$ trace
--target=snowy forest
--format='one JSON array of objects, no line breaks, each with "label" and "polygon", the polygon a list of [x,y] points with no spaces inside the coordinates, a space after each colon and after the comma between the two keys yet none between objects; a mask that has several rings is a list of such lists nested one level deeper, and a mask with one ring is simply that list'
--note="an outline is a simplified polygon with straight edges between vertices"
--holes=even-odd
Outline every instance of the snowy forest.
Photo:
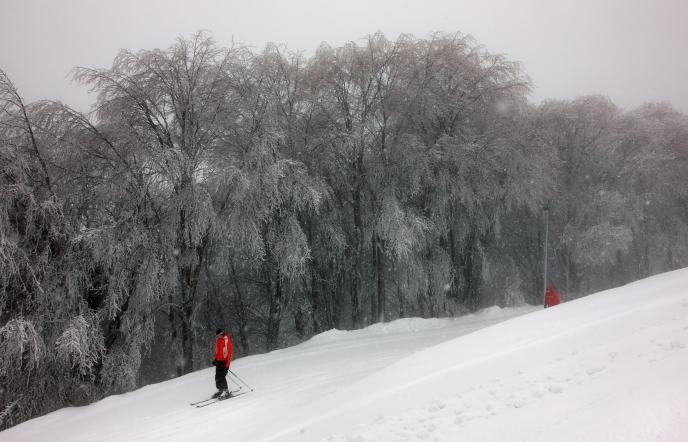
[{"label": "snowy forest", "polygon": [[310,55],[272,44],[259,52],[238,44],[224,48],[203,32],[161,49],[119,52],[110,68],[74,68],[73,78],[97,96],[91,112],[81,112],[57,101],[26,102],[10,78],[0,72],[0,430],[66,405],[80,405],[209,366],[215,329],[222,326],[233,335],[236,357],[285,347],[332,328],[354,329],[399,317],[451,317],[492,305],[506,306],[542,303],[545,217],[549,224],[549,279],[567,300],[688,264],[688,117],[665,103],[647,104],[631,110],[621,109],[604,96],[584,96],[571,101],[528,102],[531,83],[520,64],[487,50],[463,34],[436,34],[423,40],[406,34],[393,41],[378,33],[337,48],[323,44]]}]

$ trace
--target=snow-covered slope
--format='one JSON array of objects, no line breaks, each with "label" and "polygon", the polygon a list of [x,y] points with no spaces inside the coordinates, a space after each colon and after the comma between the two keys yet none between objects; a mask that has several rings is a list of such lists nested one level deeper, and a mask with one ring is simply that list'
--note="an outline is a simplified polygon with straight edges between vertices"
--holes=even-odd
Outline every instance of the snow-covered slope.
[{"label": "snow-covered slope", "polygon": [[350,332],[330,331],[296,347],[234,361],[232,369],[254,387],[254,392],[201,409],[192,408],[187,404],[214,391],[212,368],[120,396],[114,396],[87,407],[63,409],[0,433],[1,441],[230,441],[403,441],[426,440],[455,441],[688,441],[688,268],[589,296],[554,308],[491,309],[467,317],[439,320],[406,319]]}]

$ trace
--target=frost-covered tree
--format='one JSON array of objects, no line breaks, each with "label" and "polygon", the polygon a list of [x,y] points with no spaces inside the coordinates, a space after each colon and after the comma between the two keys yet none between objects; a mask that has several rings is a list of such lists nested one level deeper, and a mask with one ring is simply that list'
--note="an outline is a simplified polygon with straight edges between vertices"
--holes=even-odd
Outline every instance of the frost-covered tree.
[{"label": "frost-covered tree", "polygon": [[468,37],[457,35],[436,35],[432,39],[419,42],[422,63],[416,71],[417,97],[412,119],[414,130],[427,147],[431,176],[418,201],[438,229],[438,242],[451,259],[453,274],[448,293],[471,310],[481,306],[483,271],[487,258],[487,249],[499,239],[500,223],[514,209],[523,206],[531,208],[543,194],[540,182],[531,186],[541,168],[541,155],[514,132],[519,126],[520,115],[525,106],[525,96],[529,87],[528,79],[521,74],[519,66],[501,56],[485,52]]},{"label": "frost-covered tree", "polygon": [[688,191],[682,183],[688,171],[688,118],[667,104],[647,104],[624,115],[619,124],[619,151],[621,167],[616,169],[615,182],[619,191],[630,201],[635,216],[628,225],[632,233],[632,240],[627,258],[632,264],[621,265],[620,271],[625,273],[625,278],[633,278],[650,275],[665,270],[678,268],[685,264],[688,253],[685,242],[674,239],[684,237],[688,232]]},{"label": "frost-covered tree", "polygon": [[630,223],[634,217],[634,212],[629,200],[615,185],[615,178],[621,165],[617,127],[619,111],[606,97],[591,96],[580,98],[572,102],[547,102],[540,107],[536,125],[543,142],[558,152],[559,162],[556,172],[557,193],[552,196],[549,204],[552,230],[552,244],[558,265],[553,268],[560,271],[559,283],[567,293],[579,293],[590,288],[581,284],[592,281],[585,276],[592,270],[616,263],[617,255],[628,249],[631,239]]},{"label": "frost-covered tree", "polygon": [[185,373],[194,369],[195,319],[201,287],[201,275],[211,242],[216,234],[216,214],[209,184],[211,175],[225,173],[215,168],[225,153],[225,140],[233,128],[231,122],[239,116],[233,108],[235,92],[233,64],[241,60],[241,48],[224,49],[217,47],[211,38],[199,32],[188,40],[180,39],[170,49],[133,52],[121,51],[110,69],[76,69],[75,77],[98,92],[97,117],[108,125],[119,143],[127,142],[134,146],[133,157],[139,162],[137,171],[145,182],[145,203],[156,216],[157,237],[152,244],[164,267],[160,271],[168,272],[174,281],[169,287],[167,308],[173,341],[179,345],[178,373]]},{"label": "frost-covered tree", "polygon": [[90,383],[96,373],[102,350],[99,332],[87,339],[79,339],[84,329],[94,325],[94,317],[87,314],[82,294],[88,285],[88,274],[81,265],[90,258],[88,251],[82,250],[74,241],[79,227],[69,215],[61,190],[64,183],[64,174],[56,167],[60,157],[54,137],[46,133],[44,124],[50,117],[42,103],[25,104],[17,90],[4,73],[0,71],[0,204],[0,360],[0,381],[4,387],[0,391],[0,427],[11,425],[68,401],[81,402],[93,399],[96,395]]}]

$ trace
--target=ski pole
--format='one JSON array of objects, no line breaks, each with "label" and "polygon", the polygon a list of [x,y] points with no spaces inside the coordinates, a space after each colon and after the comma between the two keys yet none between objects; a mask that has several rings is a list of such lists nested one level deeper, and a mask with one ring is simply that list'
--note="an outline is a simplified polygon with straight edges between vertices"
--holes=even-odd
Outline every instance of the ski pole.
[{"label": "ski pole", "polygon": [[229,372],[230,373],[240,381],[247,387],[251,390],[249,391],[253,391],[253,389],[251,387],[232,371],[230,370],[228,370]]},{"label": "ski pole", "polygon": [[232,383],[241,389],[243,387],[230,376],[229,378]]}]

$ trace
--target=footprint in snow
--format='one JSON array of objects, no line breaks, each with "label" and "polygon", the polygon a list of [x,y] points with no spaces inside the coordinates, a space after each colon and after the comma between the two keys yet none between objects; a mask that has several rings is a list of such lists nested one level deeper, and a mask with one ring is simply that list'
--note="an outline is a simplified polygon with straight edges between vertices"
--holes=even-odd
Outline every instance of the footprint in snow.
[{"label": "footprint in snow", "polygon": [[549,384],[551,385],[546,386],[547,390],[555,394],[560,394],[563,392],[563,388],[561,386],[553,384]]},{"label": "footprint in snow", "polygon": [[429,439],[430,435],[427,433],[423,431],[421,431],[416,434],[416,437],[421,440],[425,440]]},{"label": "footprint in snow", "polygon": [[522,408],[527,405],[527,401],[519,397],[514,397],[516,398],[511,398],[509,402],[508,401],[506,405],[514,408]]},{"label": "footprint in snow", "polygon": [[443,402],[437,401],[433,403],[432,403],[429,408],[428,410],[432,413],[436,413],[440,411],[445,408],[445,404]]},{"label": "footprint in snow", "polygon": [[668,351],[681,350],[686,348],[686,346],[684,343],[677,341],[672,341],[669,345],[664,347],[665,350]]},{"label": "footprint in snow", "polygon": [[603,365],[601,366],[593,367],[586,370],[587,374],[591,376],[600,372],[604,371],[606,368],[607,367]]}]

